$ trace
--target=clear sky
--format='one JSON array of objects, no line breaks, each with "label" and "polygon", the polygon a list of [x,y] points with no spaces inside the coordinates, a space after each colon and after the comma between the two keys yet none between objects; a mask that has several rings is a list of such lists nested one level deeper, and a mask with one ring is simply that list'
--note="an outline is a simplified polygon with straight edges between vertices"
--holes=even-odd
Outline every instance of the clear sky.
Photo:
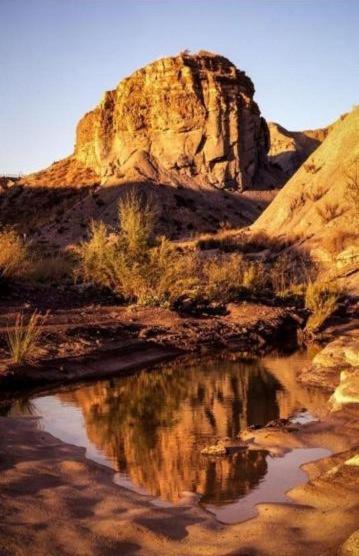
[{"label": "clear sky", "polygon": [[331,122],[358,102],[359,80],[359,0],[0,0],[0,172],[28,172],[42,168],[72,152],[76,123],[82,115],[97,104],[105,90],[114,88],[123,77],[159,57],[176,54],[183,49],[194,51],[201,49],[214,51],[225,55],[253,79],[256,89],[256,99],[266,120],[275,120],[291,130],[321,127]]}]

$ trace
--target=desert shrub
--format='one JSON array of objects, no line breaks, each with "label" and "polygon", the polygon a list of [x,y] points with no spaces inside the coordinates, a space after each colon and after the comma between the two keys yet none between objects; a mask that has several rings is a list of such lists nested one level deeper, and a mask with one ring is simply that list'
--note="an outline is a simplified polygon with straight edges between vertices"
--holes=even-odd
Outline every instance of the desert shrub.
[{"label": "desert shrub", "polygon": [[343,207],[340,206],[339,203],[330,203],[328,202],[324,204],[324,205],[316,207],[318,213],[324,223],[327,223],[336,218],[342,215],[344,211]]},{"label": "desert shrub", "polygon": [[153,202],[144,197],[142,198],[133,190],[127,194],[119,204],[120,241],[123,241],[125,247],[128,252],[135,257],[139,257],[148,247],[153,234],[156,212]]},{"label": "desert shrub", "polygon": [[16,318],[15,324],[13,328],[7,330],[7,342],[13,364],[20,364],[26,361],[31,362],[36,359],[38,352],[38,342],[43,331],[43,326],[47,318],[47,315],[40,315],[36,310],[26,323],[23,313],[19,313]]},{"label": "desert shrub", "polygon": [[28,259],[28,247],[21,237],[13,229],[8,231],[4,231],[0,233],[0,275],[1,275],[7,278],[9,277],[18,276],[24,272]]},{"label": "desert shrub", "polygon": [[313,163],[315,162],[309,162],[304,164],[303,165],[304,169],[309,173],[314,174],[318,172],[321,168],[322,167],[318,167]]},{"label": "desert shrub", "polygon": [[234,300],[244,293],[249,291],[252,293],[258,292],[264,285],[264,272],[263,267],[260,263],[248,262],[240,254],[232,254],[229,256],[220,256],[206,262],[203,266],[203,274],[204,294],[211,300],[222,301],[226,302]]},{"label": "desert shrub", "polygon": [[313,202],[317,201],[320,199],[328,192],[329,188],[326,188],[322,186],[312,190],[307,191],[306,193],[306,197]]},{"label": "desert shrub", "polygon": [[298,210],[304,206],[305,202],[305,196],[303,192],[299,195],[298,195],[291,200],[289,204],[289,215],[291,215]]},{"label": "desert shrub", "polygon": [[203,264],[203,275],[204,293],[212,300],[217,300],[228,301],[235,296],[239,294],[242,289],[243,273],[243,260],[241,256],[237,254],[233,254],[227,257],[220,256],[208,261]]},{"label": "desert shrub", "polygon": [[116,284],[114,278],[113,266],[116,253],[116,246],[103,222],[92,221],[90,225],[89,234],[89,240],[81,243],[74,251],[78,258],[78,265],[75,271],[75,278],[81,277],[86,282],[91,282],[97,285],[114,288]]},{"label": "desert shrub", "polygon": [[110,234],[102,222],[91,223],[89,240],[81,244],[76,251],[79,263],[76,272],[76,276],[98,285],[109,287],[121,296],[124,300],[141,304],[162,304],[172,301],[176,296],[191,290],[198,281],[198,275],[195,271],[196,262],[193,254],[189,253],[184,254],[166,239],[162,238],[156,242],[152,241],[154,217],[154,211],[149,203],[137,198],[132,194],[120,202],[119,209],[119,218],[120,226],[118,234]]},{"label": "desert shrub", "polygon": [[169,302],[171,303],[180,296],[185,294],[189,295],[195,293],[199,285],[199,278],[197,270],[198,263],[194,254],[190,252],[184,253],[176,249],[167,238],[162,237],[158,245],[150,249],[148,259],[144,267],[146,278],[142,296],[139,298],[139,302],[145,303],[152,302],[156,304]]},{"label": "desert shrub", "polygon": [[289,295],[298,295],[300,291],[303,291],[303,286],[306,286],[310,280],[314,278],[316,274],[316,270],[313,264],[303,256],[295,252],[288,251],[276,259],[269,269],[269,273],[271,288],[275,294],[281,297],[285,297]]},{"label": "desert shrub", "polygon": [[260,262],[246,262],[243,269],[243,277],[242,282],[245,289],[249,290],[253,293],[259,293],[260,291],[268,286],[268,282],[264,265]]},{"label": "desert shrub", "polygon": [[319,280],[309,282],[305,295],[305,307],[311,311],[311,314],[307,322],[306,329],[309,331],[314,331],[320,328],[323,323],[333,314],[337,307],[341,292],[337,284],[333,282],[329,283],[318,279]]}]

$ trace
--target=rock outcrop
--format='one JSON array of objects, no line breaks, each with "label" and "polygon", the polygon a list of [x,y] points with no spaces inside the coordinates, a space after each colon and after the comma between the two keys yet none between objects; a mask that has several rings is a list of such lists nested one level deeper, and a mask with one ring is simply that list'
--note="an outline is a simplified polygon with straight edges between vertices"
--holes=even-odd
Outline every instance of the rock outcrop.
[{"label": "rock outcrop", "polygon": [[332,411],[336,411],[349,404],[359,404],[359,334],[354,333],[351,335],[341,336],[332,341],[323,348],[314,358],[310,367],[302,370],[299,376],[299,380],[310,386],[323,388],[332,393],[329,404]]},{"label": "rock outcrop", "polygon": [[271,163],[278,165],[284,173],[286,178],[289,179],[324,140],[332,129],[332,125],[322,129],[299,131],[289,131],[280,125],[274,122],[269,122],[268,125],[270,133],[270,149],[268,154]]},{"label": "rock outcrop", "polygon": [[204,51],[194,55],[185,52],[177,56],[160,59],[135,72],[129,77],[120,82],[116,89],[106,92],[100,104],[81,119],[77,127],[75,149],[73,155],[44,171],[26,177],[23,183],[38,185],[116,184],[126,181],[146,180],[172,185],[207,186],[239,190],[249,189],[257,182],[265,179],[261,173],[268,170],[269,131],[266,123],[253,99],[254,87],[250,78],[224,57]]}]

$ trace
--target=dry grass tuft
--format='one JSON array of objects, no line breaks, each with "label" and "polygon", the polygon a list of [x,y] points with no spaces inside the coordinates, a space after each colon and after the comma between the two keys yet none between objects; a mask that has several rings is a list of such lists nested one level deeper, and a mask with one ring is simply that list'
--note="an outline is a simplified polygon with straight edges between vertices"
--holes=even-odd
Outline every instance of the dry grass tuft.
[{"label": "dry grass tuft", "polygon": [[226,302],[233,301],[246,292],[257,293],[265,286],[265,276],[264,269],[261,263],[250,262],[246,261],[242,255],[236,254],[232,254],[229,256],[219,256],[208,261],[203,266],[203,276],[202,285],[205,295],[211,300]]},{"label": "dry grass tuft", "polygon": [[103,222],[92,221],[90,225],[89,236],[89,240],[80,244],[76,249],[75,253],[78,258],[78,266],[75,272],[75,277],[79,277],[86,282],[91,282],[98,285],[111,288],[115,288],[116,283],[113,278],[114,271],[113,268],[116,251],[116,246]]},{"label": "dry grass tuft", "polygon": [[38,342],[43,331],[43,326],[47,318],[48,314],[42,315],[35,311],[26,323],[23,313],[19,313],[16,318],[15,325],[12,329],[8,329],[7,334],[7,342],[13,364],[20,364],[24,362],[31,362],[36,359],[38,351]]},{"label": "dry grass tuft", "polygon": [[21,275],[24,271],[27,263],[28,255],[28,248],[26,244],[19,235],[13,229],[8,231],[4,231],[0,233],[0,275],[7,278]]},{"label": "dry grass tuft", "polygon": [[274,252],[278,252],[290,246],[298,239],[297,237],[287,238],[272,237],[267,235],[264,231],[247,233],[243,232],[234,234],[233,232],[219,233],[213,236],[209,235],[202,237],[197,240],[196,247],[201,250],[207,250],[216,249],[223,252],[236,252],[245,254],[248,253],[255,253],[266,250],[270,250]]},{"label": "dry grass tuft", "polygon": [[342,293],[336,283],[330,283],[318,279],[318,280],[309,282],[305,295],[305,307],[312,312],[307,322],[306,329],[312,332],[318,330],[324,323],[334,312],[337,308],[339,299]]}]

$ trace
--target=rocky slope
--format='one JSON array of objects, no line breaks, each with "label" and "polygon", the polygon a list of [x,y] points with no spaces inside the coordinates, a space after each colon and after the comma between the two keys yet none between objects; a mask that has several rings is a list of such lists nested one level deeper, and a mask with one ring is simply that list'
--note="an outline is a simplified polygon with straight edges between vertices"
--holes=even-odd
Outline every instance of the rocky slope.
[{"label": "rocky slope", "polygon": [[275,236],[288,236],[309,249],[313,257],[330,267],[334,267],[342,273],[350,270],[352,278],[358,269],[359,255],[358,242],[359,208],[359,107],[356,108],[336,122],[327,137],[286,184],[270,205],[261,215],[252,227],[254,231],[263,230],[268,234]]},{"label": "rocky slope", "polygon": [[269,131],[266,123],[253,99],[254,87],[250,78],[224,57],[204,51],[194,55],[185,52],[175,57],[163,58],[136,71],[129,77],[121,81],[115,90],[106,92],[100,104],[81,119],[77,127],[75,152],[68,158],[55,164],[45,171],[25,177],[24,183],[44,185],[116,184],[131,180],[150,180],[157,183],[205,186],[244,190],[264,180],[273,181],[268,170],[267,152],[269,148]]},{"label": "rocky slope", "polygon": [[301,234],[307,237],[315,235],[326,236],[330,229],[343,230],[354,229],[355,221],[354,214],[356,206],[347,197],[348,186],[351,179],[355,177],[356,171],[359,161],[359,108],[355,108],[352,112],[336,123],[329,135],[288,182],[272,203],[254,224],[253,229],[265,229],[267,233],[278,234]]},{"label": "rocky slope", "polygon": [[297,170],[301,165],[314,151],[323,141],[327,137],[333,126],[329,126],[321,129],[300,131],[289,131],[277,123],[273,122],[268,123],[270,135],[270,143],[269,158],[271,162],[279,166],[284,173],[286,178],[290,178]]}]

